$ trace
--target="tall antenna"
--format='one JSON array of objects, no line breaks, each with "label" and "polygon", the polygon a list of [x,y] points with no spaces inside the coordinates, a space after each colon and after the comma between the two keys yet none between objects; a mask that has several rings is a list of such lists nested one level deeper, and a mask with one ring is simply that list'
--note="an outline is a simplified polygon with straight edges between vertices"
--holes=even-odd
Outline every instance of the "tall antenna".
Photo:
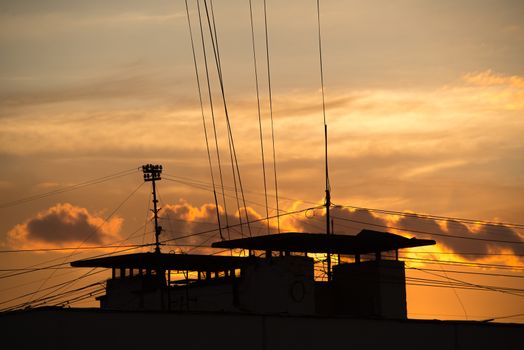
[{"label": "tall antenna", "polygon": [[161,209],[156,207],[158,202],[156,195],[156,181],[161,179],[160,175],[162,171],[162,165],[147,164],[142,166],[142,170],[144,174],[144,182],[152,182],[153,205],[154,209],[151,209],[154,215],[155,231],[155,253],[160,253],[160,249],[159,236],[162,230],[162,227],[158,225],[158,213]]},{"label": "tall antenna", "polygon": [[[318,35],[319,58],[322,100],[322,107],[324,126],[325,169],[325,191],[326,195],[325,199],[326,217],[326,234],[331,235],[330,209],[331,203],[330,185],[329,178],[328,155],[328,131],[326,117],[325,97],[324,88],[323,62],[322,53],[322,40],[321,33],[320,10],[320,0],[317,0],[317,13]],[[331,281],[331,256],[330,252],[327,252],[327,273],[328,281]]]},{"label": "tall antenna", "polygon": [[[326,234],[329,235],[331,234],[331,226],[332,224],[330,220],[330,213],[331,199],[329,178],[328,157],[328,153],[327,142],[328,138],[327,131],[327,124],[324,125],[325,143],[325,171],[326,187],[325,191],[326,195],[325,203],[326,211]],[[328,281],[331,281],[331,255],[329,251],[327,254],[327,265]]]}]

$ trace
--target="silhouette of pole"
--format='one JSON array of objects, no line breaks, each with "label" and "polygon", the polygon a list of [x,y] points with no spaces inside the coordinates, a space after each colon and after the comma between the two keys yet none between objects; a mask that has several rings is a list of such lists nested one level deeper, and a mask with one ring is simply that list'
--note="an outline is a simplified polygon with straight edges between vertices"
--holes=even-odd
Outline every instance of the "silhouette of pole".
[{"label": "silhouette of pole", "polygon": [[155,233],[155,253],[160,253],[160,249],[159,236],[162,230],[162,227],[158,225],[158,213],[161,209],[156,207],[158,202],[156,195],[156,181],[161,179],[160,175],[162,171],[162,165],[155,165],[149,164],[141,166],[144,174],[144,182],[152,182],[153,206],[152,212],[154,213]]}]

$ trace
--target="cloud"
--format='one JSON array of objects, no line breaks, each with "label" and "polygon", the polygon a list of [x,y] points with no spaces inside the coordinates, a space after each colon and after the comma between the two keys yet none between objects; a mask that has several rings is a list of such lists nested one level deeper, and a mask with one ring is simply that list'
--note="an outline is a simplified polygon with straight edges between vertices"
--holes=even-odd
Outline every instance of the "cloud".
[{"label": "cloud", "polygon": [[[524,242],[518,233],[510,228],[502,225],[468,225],[454,220],[440,221],[425,217],[409,216],[397,216],[377,214],[369,210],[334,207],[331,211],[334,233],[354,235],[364,229],[394,233],[424,239],[432,239],[437,241],[437,249],[454,252],[464,260],[474,261],[488,258],[490,253],[508,252],[517,255],[524,255],[524,247],[520,244],[516,244],[492,241],[507,241]],[[215,205],[211,204],[206,204],[196,207],[187,202],[182,200],[178,204],[165,206],[162,210],[161,220],[165,230],[162,239],[168,239],[179,238],[175,243],[182,243],[182,250],[194,252],[190,247],[185,249],[184,244],[209,247],[212,242],[220,240],[217,229]],[[325,232],[325,212],[321,209],[313,209],[300,214],[282,218],[281,222],[282,232],[299,231],[297,232],[320,233]],[[253,236],[267,234],[266,221],[261,221],[251,224]],[[238,226],[230,230],[229,239],[238,238],[248,235],[247,227],[244,223],[242,235]],[[227,216],[229,225],[233,226],[239,223],[238,212]],[[257,220],[263,216],[249,207],[250,220]],[[227,219],[224,210],[220,207],[220,216],[223,227]],[[271,232],[276,233],[275,221],[271,221]],[[195,251],[203,252],[211,250],[199,248]],[[472,239],[452,238],[454,236],[468,237]],[[228,240],[228,232],[224,229],[224,236]],[[196,233],[197,235],[186,238],[180,238]],[[478,255],[469,255],[464,253],[475,253]]]},{"label": "cloud", "polygon": [[[333,223],[333,231],[338,234],[345,234],[354,235],[358,233],[363,229],[379,230],[386,230],[380,227],[386,226],[387,222],[383,219],[376,216],[368,210],[360,209],[355,210],[346,208],[334,207],[330,212]],[[325,214],[324,209],[317,209],[306,212],[304,216],[297,216],[290,219],[291,226],[296,230],[312,233],[321,233],[326,231],[325,222]]]},{"label": "cloud", "polygon": [[524,110],[524,77],[517,75],[506,75],[494,72],[488,69],[484,71],[469,73],[462,76],[462,80],[465,84],[463,86],[459,85],[453,88],[455,94],[462,96],[462,103],[469,106],[475,106],[484,110],[496,110],[519,111]]},{"label": "cloud", "polygon": [[[458,253],[466,253],[470,252],[489,255],[491,253],[497,253],[508,252],[517,255],[524,255],[524,242],[518,233],[510,228],[502,225],[466,225],[460,222],[453,220],[447,220],[445,225],[430,231],[451,236],[447,236],[435,237],[441,245],[445,246]],[[481,255],[475,256],[469,256],[466,254],[459,254],[464,258],[472,260],[484,258],[485,256]],[[451,238],[454,236],[470,237],[473,240]],[[417,227],[413,223],[409,223],[407,227]],[[506,242],[521,242],[515,244]],[[398,223],[404,227],[405,223]]]},{"label": "cloud", "polygon": [[[519,195],[524,191],[520,178],[523,152],[522,134],[524,126],[521,116],[488,98],[502,89],[519,92],[518,80],[493,72],[480,74],[470,73],[470,78],[460,78],[449,86],[438,89],[412,91],[408,89],[328,91],[328,107],[330,174],[337,202],[399,210],[406,208],[461,217],[477,217],[489,220],[494,214],[506,221],[518,221],[522,205]],[[153,157],[165,163],[176,159],[177,172],[207,181],[207,160],[199,105],[188,100],[177,107],[163,99],[150,98],[147,106],[133,106],[121,101],[118,87],[130,83],[126,90],[132,100],[145,100],[153,92],[152,84],[145,84],[145,95],[141,96],[136,84],[150,79],[132,70],[129,81],[119,74],[108,78],[108,87],[98,96],[96,91],[100,83],[85,87],[67,96],[64,102],[12,109],[0,125],[0,154],[21,163],[31,156],[45,166],[50,159],[86,158],[93,161],[119,158],[134,166]],[[322,181],[312,181],[323,177],[323,134],[321,110],[317,90],[297,92],[275,96],[275,111],[282,111],[275,119],[275,136],[278,184],[282,196],[315,202],[323,190]],[[229,103],[230,113],[244,188],[263,192],[260,166],[260,147],[255,98],[249,106],[246,92]],[[221,114],[217,115],[220,150],[223,160],[227,159],[227,136]],[[271,158],[271,135],[266,112],[263,116],[267,166]],[[185,197],[192,200],[197,196],[193,190],[184,192]],[[208,134],[212,136],[209,111],[207,107]],[[58,101],[53,94],[41,98],[47,101]],[[213,167],[217,171],[215,152],[212,148]],[[82,100],[92,95],[101,102]],[[232,186],[232,178],[229,174],[225,184]],[[209,201],[209,197],[199,197],[198,202]],[[284,117],[288,112],[293,118]],[[263,209],[255,207],[260,214]]]},{"label": "cloud", "polygon": [[446,169],[454,168],[456,167],[463,166],[466,162],[459,160],[454,161],[436,162],[432,164],[427,165],[423,165],[408,171],[402,176],[406,178],[430,174]]},{"label": "cloud", "polygon": [[10,247],[17,248],[40,248],[85,245],[100,245],[109,244],[120,238],[119,234],[123,222],[123,218],[115,217],[107,221],[102,217],[91,213],[85,208],[78,207],[68,203],[58,204],[44,211],[40,212],[34,217],[21,224],[16,225],[7,234],[7,242]]},{"label": "cloud", "polygon": [[[438,221],[425,217],[378,215],[366,209],[354,209],[335,207],[331,212],[335,233],[355,235],[363,229],[368,229],[387,232],[424,239],[434,239],[437,243],[437,249],[452,251],[465,260],[479,260],[487,258],[489,254],[506,252],[517,256],[524,255],[524,241],[517,231],[502,225],[468,225],[454,220]],[[323,210],[315,210],[305,216],[293,218],[292,224],[298,231],[313,232],[325,232],[325,214]],[[453,238],[454,237],[466,237],[471,239]],[[469,255],[464,253],[474,253],[478,255]],[[516,244],[507,242],[521,242]]]},{"label": "cloud", "polygon": [[[364,229],[389,232],[417,238],[432,239],[437,240],[437,249],[454,252],[463,259],[471,261],[485,259],[492,253],[504,252],[524,256],[524,245],[499,241],[524,242],[519,233],[508,227],[501,225],[468,225],[454,220],[440,221],[425,217],[383,215],[364,209],[353,209],[336,206],[331,211],[334,233],[354,235]],[[7,234],[7,245],[14,248],[37,248],[72,246],[81,244],[88,245],[100,245],[109,244],[119,239],[123,219],[116,217],[106,222],[102,217],[89,213],[87,209],[65,203],[55,205],[23,223],[15,226]],[[170,240],[170,246],[178,246],[181,251],[189,253],[212,253],[211,243],[220,240],[215,205],[210,202],[196,207],[183,199],[175,204],[167,204],[161,208],[160,224],[163,228],[160,240]],[[223,207],[219,207],[223,238],[230,239],[267,234],[267,221],[261,220],[263,216],[251,207],[246,208],[250,223],[251,234],[246,222],[244,210],[240,219],[238,210],[231,209],[226,216]],[[295,215],[283,216],[280,223],[282,232],[297,232],[320,233],[325,232],[325,212],[321,209],[313,209]],[[270,220],[269,228],[271,233],[277,233],[277,220]],[[473,239],[452,238],[453,236],[469,237]],[[470,255],[464,253],[475,253],[478,255]]]},{"label": "cloud", "polygon": [[[209,247],[212,242],[220,240],[220,234],[218,230],[216,207],[214,204],[204,204],[199,207],[191,204],[184,200],[180,200],[178,204],[168,204],[163,207],[160,213],[160,223],[163,228],[161,240],[170,240],[175,239],[174,245],[181,244],[182,251],[199,252],[210,251],[205,247]],[[229,208],[227,216],[223,207],[219,206],[220,219],[222,228],[222,234],[225,239],[232,239],[244,237],[248,237],[250,234],[254,236],[263,234],[267,234],[267,225],[266,221],[258,221],[262,216],[256,212],[253,208],[248,207],[246,211],[250,222],[249,228],[246,222],[246,214],[242,207],[240,216],[238,209]],[[275,222],[270,222],[270,229],[272,233],[276,232]],[[184,245],[193,245],[198,246],[193,249]],[[229,224],[230,230],[226,229]]]},{"label": "cloud", "polygon": [[[367,157],[381,153],[422,154],[430,162],[421,169],[424,173],[433,166],[431,157],[438,153],[445,156],[441,164],[468,164],[473,158],[478,159],[478,150],[483,148],[482,157],[501,158],[497,151],[502,147],[510,147],[518,141],[523,125],[511,112],[522,104],[524,91],[520,86],[524,78],[517,76],[509,77],[489,72],[467,74],[454,84],[432,91],[387,90],[331,91],[327,99],[330,146],[330,154],[348,157]],[[158,150],[200,150],[204,152],[204,141],[195,144],[193,135],[203,133],[199,106],[196,97],[182,88],[175,96],[170,93],[174,83],[157,72],[144,71],[138,66],[110,76],[83,81],[75,86],[56,88],[50,87],[40,91],[21,91],[0,95],[3,106],[3,124],[0,128],[0,145],[4,152],[19,155],[52,151],[63,153],[67,151],[104,154],[118,150],[128,150],[133,153],[140,149],[154,147]],[[304,91],[275,95],[275,129],[278,161],[322,156],[323,136],[320,100],[317,91]],[[252,158],[253,150],[258,149],[258,127],[255,101],[242,92],[228,103],[231,121],[239,156]],[[225,137],[223,117],[216,108],[218,130],[221,146]],[[265,142],[271,144],[269,119],[267,113],[263,115]],[[150,132],[152,120],[163,127]],[[209,107],[205,106],[207,120],[209,125]],[[486,127],[494,132],[485,134]],[[301,127],[295,127],[299,118]]]},{"label": "cloud", "polygon": [[[524,242],[518,232],[506,226],[498,225],[465,224],[461,222],[454,220],[437,221],[429,218],[413,216],[404,216],[389,225],[398,228],[397,232],[404,232],[411,237],[413,235],[419,238],[426,238],[436,240],[439,248],[452,251],[464,259],[469,260],[478,260],[487,258],[492,253],[501,253],[505,252],[517,255],[524,255]],[[477,255],[469,255],[466,253],[473,253]],[[466,239],[460,238],[453,237],[466,237]],[[434,235],[425,233],[434,233]]]},{"label": "cloud", "polygon": [[515,74],[510,76],[496,73],[489,69],[484,71],[465,74],[462,78],[466,83],[473,85],[486,87],[493,86],[502,86],[511,87],[519,89],[524,89],[524,78]]}]

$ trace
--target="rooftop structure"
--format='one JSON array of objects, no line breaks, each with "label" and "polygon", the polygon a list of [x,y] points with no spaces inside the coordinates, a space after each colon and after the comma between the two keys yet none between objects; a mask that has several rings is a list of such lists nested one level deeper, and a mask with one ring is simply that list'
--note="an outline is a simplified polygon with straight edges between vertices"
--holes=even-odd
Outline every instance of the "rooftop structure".
[{"label": "rooftop structure", "polygon": [[[246,312],[260,314],[325,315],[349,315],[367,317],[406,318],[406,301],[404,263],[398,260],[398,249],[436,244],[434,240],[410,239],[391,233],[363,230],[359,234],[352,236],[294,232],[215,242],[211,247],[249,250],[249,257],[150,253],[141,253],[75,261],[70,264],[75,267],[99,267],[112,269],[112,277],[107,282],[105,295],[99,298],[102,309],[135,310],[170,310]],[[323,281],[315,279],[315,257],[319,254],[336,254],[338,264],[333,267],[333,278]],[[371,254],[373,259],[361,260],[361,255]],[[394,256],[382,256],[386,252],[395,252]]]},{"label": "rooftop structure", "polygon": [[181,254],[136,253],[131,254],[75,261],[70,266],[77,267],[100,267],[118,269],[169,270],[186,271],[224,271],[238,268],[247,263],[246,259],[241,257],[231,256],[197,255]]},{"label": "rooftop structure", "polygon": [[213,243],[211,247],[232,249],[237,248],[249,250],[276,251],[280,252],[327,253],[345,255],[353,255],[358,256],[364,254],[372,253],[379,254],[383,252],[392,251],[398,252],[399,249],[431,245],[437,244],[434,240],[428,240],[412,238],[410,239],[394,234],[369,230],[363,230],[355,236],[349,235],[330,235],[315,233],[305,233],[293,232],[271,235],[259,236],[239,239],[217,242]]}]

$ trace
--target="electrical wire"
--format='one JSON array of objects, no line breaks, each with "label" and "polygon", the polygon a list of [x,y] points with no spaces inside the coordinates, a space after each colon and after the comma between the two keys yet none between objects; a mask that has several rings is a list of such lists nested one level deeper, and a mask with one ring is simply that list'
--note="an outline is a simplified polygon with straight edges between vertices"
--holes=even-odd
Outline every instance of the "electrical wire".
[{"label": "electrical wire", "polygon": [[424,268],[406,267],[406,269],[413,269],[423,271],[443,272],[450,273],[462,274],[475,275],[495,277],[516,278],[524,278],[524,276],[520,275],[499,274],[495,273],[477,272],[469,271],[447,270],[432,269],[428,268]]},{"label": "electrical wire", "polygon": [[67,291],[54,295],[47,295],[43,297],[34,300],[32,304],[25,303],[21,303],[17,305],[7,308],[0,310],[0,312],[7,312],[15,310],[21,308],[26,308],[31,307],[31,308],[43,306],[49,302],[69,294],[73,294],[79,291],[83,291],[83,290],[95,287],[100,285],[100,281],[92,284],[75,289],[76,290]]},{"label": "electrical wire", "polygon": [[[255,37],[253,15],[252,0],[249,0],[250,19],[251,29],[251,37],[253,56],[253,60],[255,81],[257,104],[258,119],[259,129],[259,133],[261,153],[262,172],[263,176],[264,194],[265,201],[266,217],[269,217],[268,199],[267,190],[267,185],[265,163],[264,145],[263,138],[263,133],[261,111],[260,100],[259,85],[256,52]],[[270,234],[270,222],[268,218],[267,223],[267,233]]]},{"label": "electrical wire", "polygon": [[108,249],[114,248],[137,247],[142,247],[154,245],[155,244],[142,244],[138,245],[113,245],[97,246],[75,247],[48,248],[23,249],[1,250],[0,253],[16,253],[37,252],[47,252],[58,251],[81,250],[85,250]]},{"label": "electrical wire", "polygon": [[[100,230],[103,225],[107,223],[110,218],[133,196],[141,187],[146,182],[142,182],[108,215],[103,221],[100,225],[96,227],[96,229],[87,236],[79,245],[80,248],[85,242],[86,242],[96,233]],[[41,285],[35,292],[36,294],[41,289],[54,274],[56,270],[53,270],[49,276],[47,280],[44,281]],[[76,251],[72,251],[74,252],[64,259],[64,263],[72,254]],[[30,298],[29,303],[32,302]]]},{"label": "electrical wire", "polygon": [[524,228],[524,224],[517,223],[501,222],[497,222],[484,220],[459,218],[450,216],[440,216],[428,214],[412,213],[389,210],[379,209],[373,208],[361,207],[346,205],[334,205],[334,207],[354,209],[357,210],[364,210],[377,213],[393,215],[398,216],[409,217],[419,219],[430,219],[440,221],[454,221],[463,223],[480,225],[487,226],[493,226],[497,227],[502,226],[517,228]]},{"label": "electrical wire", "polygon": [[436,273],[430,271],[426,271],[420,270],[423,272],[437,277],[444,278],[449,281],[453,282],[458,283],[463,286],[468,287],[483,289],[491,291],[500,292],[513,295],[515,296],[524,297],[524,295],[516,293],[519,292],[524,292],[524,289],[516,288],[511,288],[494,286],[482,285],[468,282],[454,278],[449,277],[440,275]]},{"label": "electrical wire", "polygon": [[[357,210],[361,210],[399,216],[404,216],[422,220],[427,219],[431,219],[443,221],[447,220],[451,222],[451,220],[468,224],[472,224],[484,226],[494,226],[494,228],[498,228],[502,225],[511,228],[519,228],[522,224],[503,222],[498,223],[476,219],[462,219],[454,217],[437,216],[415,213],[410,213],[378,209],[345,205],[333,205],[334,208],[347,208]],[[172,178],[171,181],[177,182],[185,185],[204,190],[209,190],[205,187],[210,185],[204,181],[196,180],[173,175],[167,175]],[[385,225],[379,225],[361,221],[351,220],[345,218],[335,217],[338,219],[347,221],[351,221],[356,223],[383,227],[386,228],[396,228]],[[299,199],[279,196],[279,198],[291,201],[299,201]],[[246,192],[263,196],[263,194],[253,191],[248,191]],[[302,201],[303,203],[312,204],[316,204],[318,203],[307,201]],[[432,234],[431,232],[419,231],[415,233],[421,233]],[[226,186],[221,189],[227,191],[232,190]],[[409,231],[408,229],[398,229],[400,230]]]},{"label": "electrical wire", "polygon": [[[57,288],[52,291],[37,299],[37,301],[31,300],[29,302],[25,302],[23,306],[25,307],[29,305],[33,305],[38,302],[43,298],[45,298],[50,295],[56,295],[55,293],[59,290],[65,288],[70,288],[73,284],[77,282],[81,279],[92,275],[95,268],[93,268],[83,275],[75,279],[59,284]],[[122,243],[127,241],[133,237],[142,227],[129,234],[128,237],[120,241]],[[128,249],[123,249],[125,250],[114,251],[108,254],[103,254],[100,256],[112,255],[123,251],[130,250]],[[149,246],[153,244],[148,244],[144,245],[139,245],[131,246],[131,249],[141,248],[145,246]],[[39,289],[34,292],[28,294],[30,295],[36,295],[34,294],[42,291],[42,284]],[[136,191],[136,189],[124,202],[128,200]],[[122,245],[116,246],[116,248],[120,248],[124,245],[120,244]],[[117,209],[121,207],[124,204],[122,203]],[[31,270],[27,272],[32,272],[35,270]],[[44,280],[47,281],[50,277]],[[43,290],[49,289],[48,287]]]},{"label": "electrical wire", "polygon": [[[2,305],[16,300],[21,299],[32,294],[32,292],[30,293],[24,294],[8,300],[2,301],[0,301],[0,305]],[[41,291],[43,291],[58,287],[66,284],[70,282],[69,280],[64,282],[49,286],[45,288],[41,289]],[[100,270],[85,276],[87,277],[104,272],[106,271],[104,270]]]},{"label": "electrical wire", "polygon": [[475,237],[471,237],[455,235],[451,235],[442,233],[438,233],[411,229],[396,227],[389,225],[384,225],[356,220],[335,216],[332,217],[341,220],[346,221],[368,225],[403,231],[426,234],[436,236],[448,237],[450,238],[471,240],[478,241],[496,242],[500,243],[519,244],[524,244],[524,241],[519,241],[499,240],[483,238]]},{"label": "electrical wire", "polygon": [[508,265],[494,264],[482,263],[466,262],[446,260],[434,259],[415,258],[406,256],[400,256],[398,257],[404,260],[409,260],[422,262],[430,264],[437,264],[454,265],[461,266],[476,267],[496,269],[522,270],[524,270],[524,265]]},{"label": "electrical wire", "polygon": [[127,170],[121,171],[113,174],[90,180],[86,181],[73,185],[64,187],[48,192],[26,197],[16,200],[0,204],[0,209],[15,206],[26,203],[32,201],[45,198],[51,196],[60,194],[68,192],[85,187],[109,181],[129,175],[138,170],[134,168]]},{"label": "electrical wire", "polygon": [[[217,133],[215,113],[214,112],[213,100],[212,96],[210,78],[204,36],[200,6],[199,0],[196,0],[199,22],[200,34],[206,75],[207,88],[208,92],[210,108],[211,113],[216,153],[219,172],[220,186],[224,188],[223,174],[222,169],[219,146]],[[228,215],[227,204],[224,193],[222,197],[225,215],[226,224],[226,228],[230,227],[228,220]],[[229,229],[227,229],[228,234],[229,236]]]},{"label": "electrical wire", "polygon": [[200,78],[196,56],[192,29],[188,5],[187,0],[185,0],[185,4],[186,10],[191,43],[192,52],[194,65],[198,91],[200,105],[201,111],[204,134],[205,141],[211,178],[212,182],[214,199],[218,225],[219,229],[219,233],[222,240],[224,239],[222,232],[222,225],[221,225],[219,209],[217,194],[211,157],[211,153],[209,143],[203,103],[201,87],[200,82]]},{"label": "electrical wire", "polygon": [[[200,235],[217,231],[217,229],[209,229],[211,230],[206,230],[192,233],[177,237],[161,241],[161,243],[165,243],[183,239]],[[287,212],[279,215],[282,216],[286,216],[304,212],[307,210],[310,210],[314,208],[306,208],[304,209],[303,209]],[[261,218],[259,219],[251,220],[250,223],[254,223],[264,221],[267,219],[265,218]],[[276,218],[276,215],[270,217],[270,219]],[[230,226],[232,227],[239,226],[237,225],[239,224],[235,225]]]},{"label": "electrical wire", "polygon": [[[230,118],[227,106],[226,100],[224,83],[221,65],[218,37],[216,29],[215,20],[213,9],[212,0],[210,0],[213,24],[211,24],[208,8],[206,0],[204,0],[204,3],[206,11],[206,15],[212,43],[217,71],[219,84],[221,93],[227,127],[230,150],[230,155],[234,161],[235,166],[233,169],[233,177],[236,188],[235,167],[238,178],[238,183],[244,206],[243,208],[246,218],[249,235],[252,236],[249,217],[247,211],[246,203],[237,155]],[[241,211],[239,207],[239,220],[241,220]]]},{"label": "electrical wire", "polygon": [[272,151],[274,176],[275,198],[276,205],[277,211],[276,210],[277,226],[277,232],[280,233],[280,216],[278,187],[277,174],[276,156],[274,124],[273,111],[273,106],[272,93],[270,60],[269,45],[269,39],[267,13],[267,7],[266,0],[263,1],[264,16],[265,38],[266,55],[267,71],[268,87],[269,101],[270,121],[271,127]]}]

